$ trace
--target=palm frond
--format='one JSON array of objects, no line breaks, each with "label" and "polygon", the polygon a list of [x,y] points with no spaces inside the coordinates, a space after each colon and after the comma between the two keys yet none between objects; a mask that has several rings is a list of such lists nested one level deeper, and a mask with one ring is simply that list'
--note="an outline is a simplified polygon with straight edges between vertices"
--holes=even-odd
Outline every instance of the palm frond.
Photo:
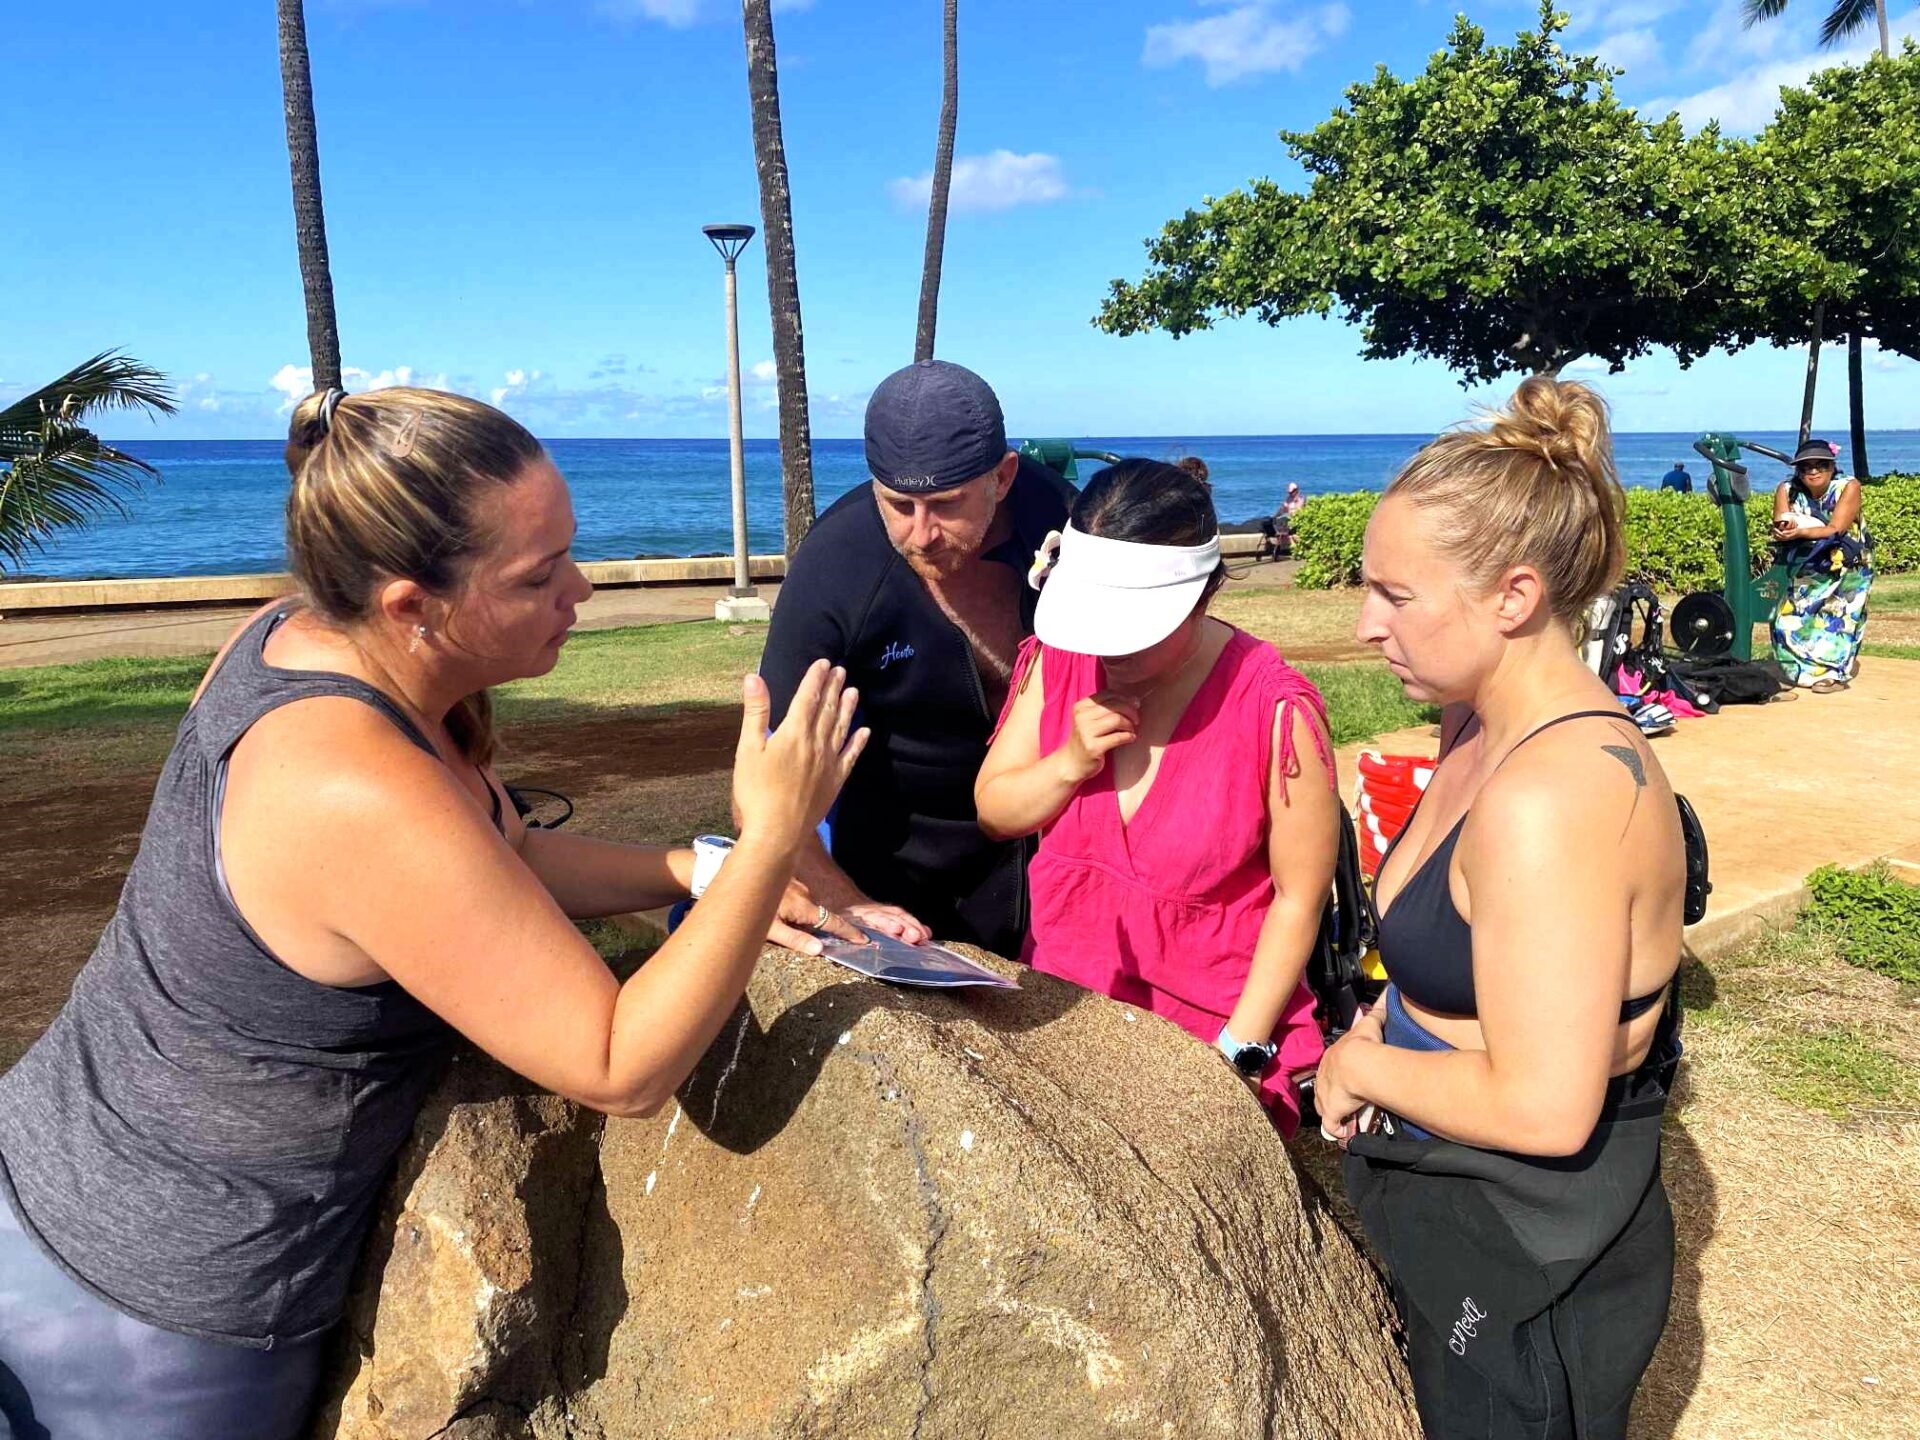
[{"label": "palm frond", "polygon": [[111,350],[92,357],[58,379],[0,409],[0,462],[32,452],[42,427],[50,420],[78,423],[101,410],[145,410],[167,415],[176,412],[173,395],[163,373]]},{"label": "palm frond", "polygon": [[1743,0],[1743,26],[1747,28],[1779,17],[1786,10],[1788,0]]},{"label": "palm frond", "polygon": [[1828,47],[1864,28],[1876,15],[1876,0],[1835,0],[1821,28],[1818,40],[1823,47]]},{"label": "palm frond", "polygon": [[109,513],[127,514],[127,500],[159,473],[148,463],[102,442],[81,420],[94,411],[131,408],[170,413],[176,408],[163,374],[110,351],[93,358],[54,382],[0,410],[0,569],[16,568],[57,530],[83,526]]}]

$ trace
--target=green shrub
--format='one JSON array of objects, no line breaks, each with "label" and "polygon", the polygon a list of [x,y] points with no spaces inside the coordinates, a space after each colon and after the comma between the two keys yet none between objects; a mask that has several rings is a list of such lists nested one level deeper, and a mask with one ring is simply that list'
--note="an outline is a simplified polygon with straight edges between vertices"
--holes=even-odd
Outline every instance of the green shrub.
[{"label": "green shrub", "polygon": [[[1625,533],[1626,579],[1641,581],[1666,594],[1723,588],[1724,527],[1718,508],[1700,495],[1637,489],[1627,492]],[[1293,556],[1301,563],[1295,581],[1301,588],[1320,589],[1359,584],[1364,531],[1378,497],[1371,491],[1315,497],[1293,517]],[[1920,475],[1890,474],[1864,489],[1863,508],[1875,542],[1875,570],[1883,574],[1920,570]],[[1747,504],[1750,561],[1753,574],[1761,574],[1774,562],[1770,538],[1774,487],[1756,466],[1754,491]]]},{"label": "green shrub", "polygon": [[1325,589],[1359,584],[1365,528],[1379,497],[1374,491],[1319,496],[1309,500],[1291,519],[1292,556],[1300,562],[1295,584],[1305,589]]},{"label": "green shrub", "polygon": [[1858,872],[1827,865],[1807,877],[1812,898],[1808,910],[1832,927],[1841,937],[1841,953],[1848,962],[1911,984],[1920,984],[1920,887],[1897,880],[1883,863]]}]

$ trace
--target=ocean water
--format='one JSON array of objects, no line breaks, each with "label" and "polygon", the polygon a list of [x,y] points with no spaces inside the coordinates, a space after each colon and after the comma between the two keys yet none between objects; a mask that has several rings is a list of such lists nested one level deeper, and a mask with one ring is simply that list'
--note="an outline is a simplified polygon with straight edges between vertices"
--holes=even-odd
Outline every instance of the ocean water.
[{"label": "ocean water", "polygon": [[[25,568],[34,575],[71,578],[164,576],[262,572],[284,569],[283,520],[287,481],[279,441],[129,441],[121,447],[156,466],[162,476],[131,503],[131,515],[58,537]],[[571,488],[580,528],[576,554],[584,560],[731,552],[729,460],[726,440],[559,440],[548,446]],[[1429,437],[1424,435],[1350,435],[1346,436],[1113,437],[1077,441],[1082,447],[1169,460],[1192,454],[1208,461],[1220,518],[1228,523],[1272,512],[1291,480],[1309,494],[1380,488]],[[777,553],[782,541],[778,447],[772,439],[746,443],[750,545],[754,553]],[[1654,487],[1676,458],[1686,458],[1697,477],[1706,465],[1690,452],[1691,434],[1624,434],[1615,437],[1622,480],[1631,487]],[[820,508],[867,477],[860,440],[815,441],[815,487]],[[1920,431],[1871,432],[1868,450],[1876,470],[1920,471]],[[1795,437],[1787,432],[1746,436],[1790,452]],[[1772,484],[1777,468],[1755,456],[1755,484]]]}]

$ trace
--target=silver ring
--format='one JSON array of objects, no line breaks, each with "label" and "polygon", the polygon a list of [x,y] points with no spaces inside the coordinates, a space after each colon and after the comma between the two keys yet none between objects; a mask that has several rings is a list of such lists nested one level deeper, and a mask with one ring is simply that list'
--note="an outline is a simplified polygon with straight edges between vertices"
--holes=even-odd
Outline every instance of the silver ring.
[{"label": "silver ring", "polygon": [[832,913],[827,905],[821,904],[818,908],[818,912],[813,926],[815,930],[825,929]]}]

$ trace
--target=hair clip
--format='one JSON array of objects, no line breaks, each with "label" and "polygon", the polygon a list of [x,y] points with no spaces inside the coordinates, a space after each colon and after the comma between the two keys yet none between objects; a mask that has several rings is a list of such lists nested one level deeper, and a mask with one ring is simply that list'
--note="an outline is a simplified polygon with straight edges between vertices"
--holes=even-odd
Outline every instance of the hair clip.
[{"label": "hair clip", "polygon": [[422,416],[420,410],[413,410],[404,416],[388,449],[389,455],[395,459],[406,459],[413,451],[416,444]]},{"label": "hair clip", "polygon": [[1062,541],[1062,531],[1050,531],[1036,551],[1027,576],[1027,582],[1033,590],[1038,591],[1057,563]]}]

